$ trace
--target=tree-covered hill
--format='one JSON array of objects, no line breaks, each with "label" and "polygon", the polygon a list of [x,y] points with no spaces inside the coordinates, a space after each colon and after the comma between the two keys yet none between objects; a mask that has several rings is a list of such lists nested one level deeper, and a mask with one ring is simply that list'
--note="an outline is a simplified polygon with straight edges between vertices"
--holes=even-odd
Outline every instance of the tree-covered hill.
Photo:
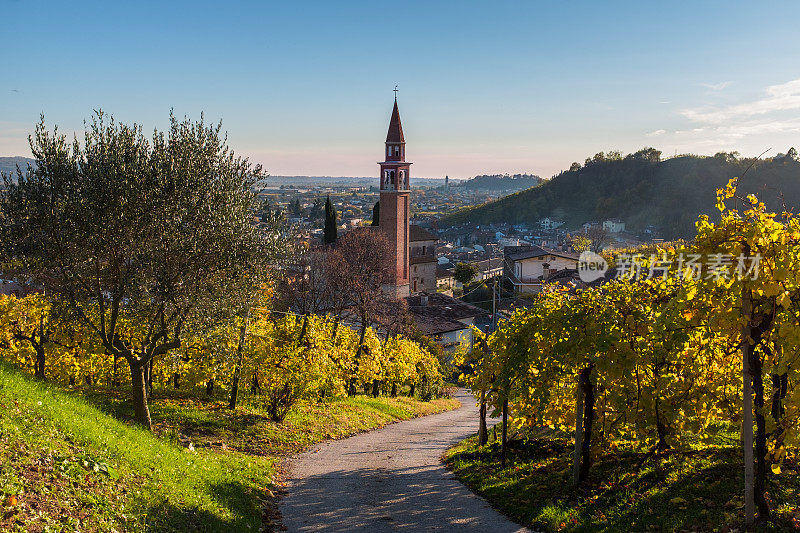
[{"label": "tree-covered hill", "polygon": [[538,185],[542,180],[539,176],[527,174],[516,174],[512,175],[504,174],[497,174],[495,175],[479,175],[460,184],[457,186],[472,190],[498,190],[500,191],[521,190]]},{"label": "tree-covered hill", "polygon": [[537,186],[479,206],[464,209],[442,218],[440,225],[452,225],[467,222],[482,224],[499,222],[534,223],[546,216],[556,217],[565,221],[568,228],[578,227],[585,222],[616,218],[622,219],[630,230],[638,231],[652,224],[666,238],[688,237],[694,234],[694,224],[699,214],[708,212],[708,205],[714,205],[716,189],[724,186],[731,177],[741,177],[740,193],[756,193],[772,209],[778,209],[784,204],[796,207],[800,205],[800,165],[794,150],[768,159],[739,158],[737,153],[719,153],[710,157],[687,155],[661,160],[658,150],[644,149],[624,157],[617,152],[597,154],[582,166],[574,162],[570,169]]}]

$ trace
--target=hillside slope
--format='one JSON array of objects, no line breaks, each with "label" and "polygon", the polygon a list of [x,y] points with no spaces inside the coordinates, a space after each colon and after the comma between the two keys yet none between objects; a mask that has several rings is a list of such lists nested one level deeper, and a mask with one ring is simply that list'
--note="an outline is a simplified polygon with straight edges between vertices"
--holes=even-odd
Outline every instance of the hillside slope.
[{"label": "hillside slope", "polygon": [[565,221],[568,228],[576,228],[585,222],[616,218],[624,220],[630,230],[637,231],[653,224],[665,238],[686,238],[694,235],[694,224],[699,214],[708,212],[708,205],[714,206],[716,189],[725,185],[730,178],[744,175],[739,192],[754,193],[772,208],[800,205],[800,163],[791,159],[779,158],[763,160],[739,159],[723,155],[712,157],[682,156],[660,161],[637,153],[620,159],[587,161],[587,166],[564,172],[540,185],[480,206],[463,209],[441,219],[440,226],[471,222],[477,224],[503,222],[532,224],[548,215]]},{"label": "hillside slope", "polygon": [[272,460],[233,452],[222,453],[201,449],[193,451],[126,424],[104,413],[78,396],[32,379],[0,361],[0,531],[105,531],[114,530],[149,531],[257,531],[261,525],[260,499],[273,478]]}]

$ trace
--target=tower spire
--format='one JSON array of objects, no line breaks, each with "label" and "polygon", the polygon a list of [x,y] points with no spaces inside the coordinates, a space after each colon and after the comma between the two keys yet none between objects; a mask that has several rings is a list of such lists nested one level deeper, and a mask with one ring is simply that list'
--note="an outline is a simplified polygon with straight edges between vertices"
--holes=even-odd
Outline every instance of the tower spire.
[{"label": "tower spire", "polygon": [[395,100],[386,139],[386,143],[405,143],[402,126],[397,101]]}]

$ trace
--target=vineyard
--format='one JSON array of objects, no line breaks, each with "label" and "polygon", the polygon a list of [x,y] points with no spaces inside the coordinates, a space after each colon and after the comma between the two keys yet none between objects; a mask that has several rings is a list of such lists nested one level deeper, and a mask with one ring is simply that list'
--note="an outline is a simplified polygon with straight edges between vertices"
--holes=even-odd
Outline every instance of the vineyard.
[{"label": "vineyard", "polygon": [[[233,318],[201,335],[188,338],[182,347],[152,361],[147,370],[147,387],[194,390],[202,387],[211,396],[216,390],[223,389],[235,407],[234,387],[240,387],[261,400],[273,421],[281,422],[298,401],[345,397],[351,383],[370,395],[417,394],[426,400],[439,396],[443,389],[443,375],[438,354],[407,338],[389,335],[381,339],[373,328],[368,328],[362,344],[356,331],[324,317],[277,313],[265,308],[252,310],[247,319]],[[38,293],[24,297],[0,296],[0,335],[1,357],[38,377],[69,385],[131,388],[131,376],[115,358],[107,355],[91,331],[81,328],[79,323],[65,323],[51,318],[51,305]]]},{"label": "vineyard", "polygon": [[[719,223],[701,216],[694,241],[606,257],[618,275],[608,282],[577,290],[557,285],[541,293],[482,340],[463,362],[464,377],[484,408],[508,418],[501,438],[502,467],[506,467],[506,436],[535,435],[572,436],[571,466],[562,480],[582,491],[613,480],[595,477],[608,472],[608,463],[629,464],[629,472],[615,472],[615,478],[638,475],[647,460],[667,461],[676,454],[707,451],[737,445],[744,462],[732,482],[742,483],[742,522],[768,524],[773,514],[798,525],[796,493],[769,494],[767,486],[780,486],[781,476],[796,476],[800,426],[800,218],[789,212],[771,213],[754,197],[738,198],[735,180],[718,193]],[[475,454],[489,439],[483,422]],[[638,454],[635,462],[626,460],[630,453]],[[554,529],[571,527],[568,520]]]}]

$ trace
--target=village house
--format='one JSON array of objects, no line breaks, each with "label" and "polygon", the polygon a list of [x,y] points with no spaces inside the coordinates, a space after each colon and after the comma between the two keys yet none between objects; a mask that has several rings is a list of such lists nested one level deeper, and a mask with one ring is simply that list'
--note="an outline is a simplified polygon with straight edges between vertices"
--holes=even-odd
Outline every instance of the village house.
[{"label": "village house", "polygon": [[455,285],[455,281],[453,277],[453,269],[444,267],[438,264],[436,265],[436,277],[437,291],[444,292],[451,292]]},{"label": "village house", "polygon": [[0,294],[7,296],[14,296],[20,298],[25,296],[25,292],[21,284],[14,280],[10,280],[2,279],[0,282]]},{"label": "village house", "polygon": [[610,219],[603,222],[603,229],[610,233],[620,233],[625,231],[625,222],[619,219]]},{"label": "village house", "polygon": [[503,271],[503,258],[498,257],[477,261],[473,263],[478,269],[478,273],[474,281],[482,281],[501,275]]},{"label": "village house", "polygon": [[568,269],[577,269],[578,257],[577,255],[561,251],[547,249],[537,246],[522,246],[518,247],[508,247],[504,249],[504,273],[514,286],[514,293],[534,293],[540,291],[543,282],[552,274],[558,271]]},{"label": "village house", "polygon": [[564,224],[564,222],[548,217],[546,217],[540,220],[540,225],[542,229],[547,230],[552,230],[556,229]]},{"label": "village house", "polygon": [[452,352],[471,349],[473,342],[472,328],[477,320],[488,314],[482,309],[462,301],[443,294],[434,292],[430,293],[423,292],[406,298],[408,308],[418,329],[425,335],[433,339],[447,352]]},{"label": "village house", "polygon": [[416,225],[410,225],[410,270],[411,268],[410,290],[411,294],[424,291],[437,291],[437,275],[436,273],[437,261],[435,254],[436,245],[438,238],[430,232]]}]

